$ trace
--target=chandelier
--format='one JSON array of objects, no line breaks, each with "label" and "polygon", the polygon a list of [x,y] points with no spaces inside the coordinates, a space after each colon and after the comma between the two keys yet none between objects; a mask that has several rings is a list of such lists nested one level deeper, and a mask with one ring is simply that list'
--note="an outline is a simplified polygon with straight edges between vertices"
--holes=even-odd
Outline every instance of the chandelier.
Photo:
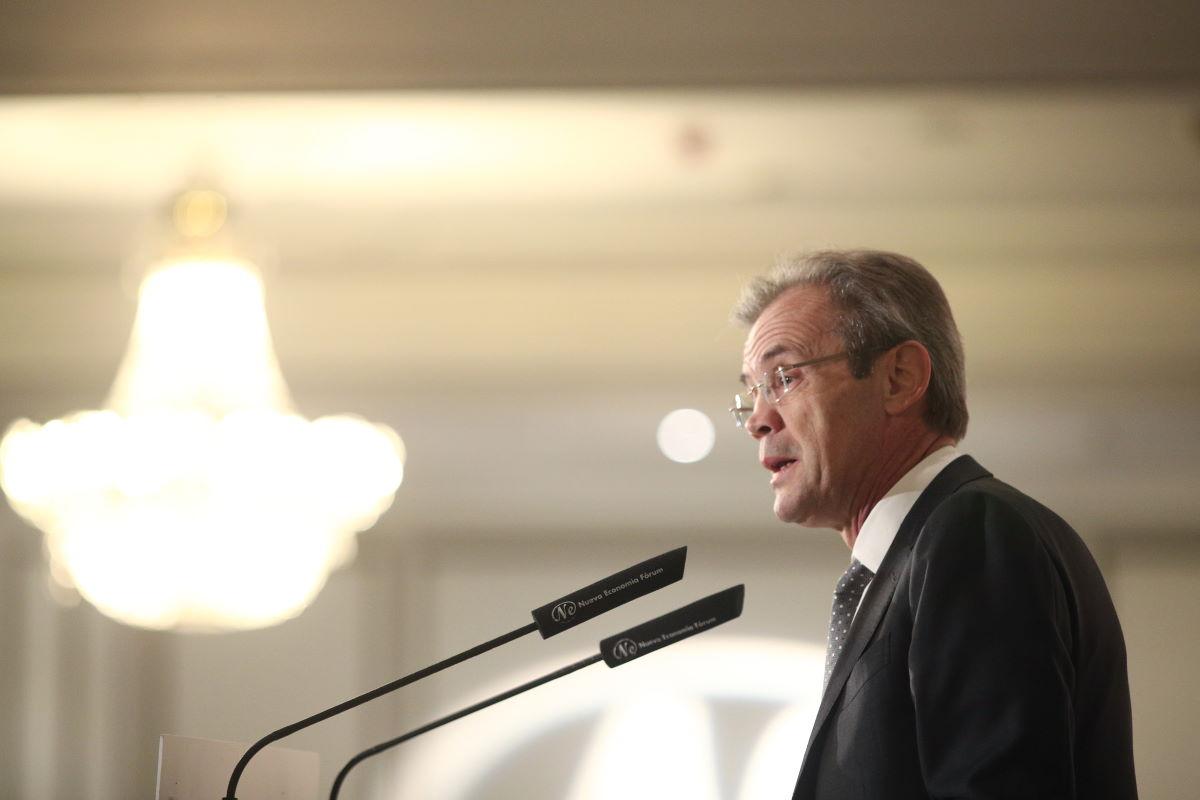
[{"label": "chandelier", "polygon": [[43,532],[52,578],[74,589],[104,614],[128,624],[155,629],[228,630],[260,628],[297,615],[315,598],[330,572],[354,557],[355,533],[371,527],[391,503],[403,476],[404,446],[393,430],[348,414],[305,420],[293,407],[270,341],[261,277],[253,266],[235,258],[218,237],[226,217],[224,198],[212,191],[189,191],[177,199],[173,214],[179,242],[171,256],[148,270],[140,286],[133,334],[104,409],[79,411],[41,425],[24,418],[12,424],[0,443],[0,484],[14,510]]}]

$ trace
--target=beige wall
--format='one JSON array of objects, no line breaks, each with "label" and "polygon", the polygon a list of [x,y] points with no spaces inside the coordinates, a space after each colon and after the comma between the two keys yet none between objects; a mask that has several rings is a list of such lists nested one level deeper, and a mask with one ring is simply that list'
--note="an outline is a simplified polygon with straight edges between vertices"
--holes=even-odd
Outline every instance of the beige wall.
[{"label": "beige wall", "polygon": [[1193,665],[1200,659],[1200,638],[1197,634],[1197,621],[1200,617],[1200,548],[1192,536],[1163,536],[1134,547],[1117,547],[1110,562],[1109,579],[1121,616],[1127,641],[1134,706],[1135,744],[1140,790],[1146,798],[1183,798],[1191,796],[1200,781],[1200,761],[1194,735],[1196,714],[1200,713],[1200,689]]}]

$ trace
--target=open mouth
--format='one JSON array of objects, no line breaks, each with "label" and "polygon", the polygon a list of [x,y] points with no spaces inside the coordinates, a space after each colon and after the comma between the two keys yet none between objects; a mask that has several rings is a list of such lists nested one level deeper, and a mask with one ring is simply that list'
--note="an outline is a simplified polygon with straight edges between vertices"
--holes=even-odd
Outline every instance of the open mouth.
[{"label": "open mouth", "polygon": [[770,481],[771,486],[777,490],[790,480],[790,473],[796,463],[795,459],[780,459],[767,465],[771,472]]},{"label": "open mouth", "polygon": [[763,460],[763,464],[768,470],[774,474],[779,474],[789,469],[792,465],[796,463],[796,459],[781,457],[770,457]]}]

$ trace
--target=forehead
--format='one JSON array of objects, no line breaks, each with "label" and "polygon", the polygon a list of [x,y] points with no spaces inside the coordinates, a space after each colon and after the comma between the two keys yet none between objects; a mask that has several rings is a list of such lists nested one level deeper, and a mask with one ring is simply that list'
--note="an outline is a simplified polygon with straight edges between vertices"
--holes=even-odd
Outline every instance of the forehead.
[{"label": "forehead", "polygon": [[795,357],[801,359],[822,355],[815,350],[824,347],[826,339],[832,337],[836,319],[826,286],[799,286],[787,290],[766,307],[749,331],[743,352],[744,366],[751,371],[763,369],[771,361],[781,356]]}]

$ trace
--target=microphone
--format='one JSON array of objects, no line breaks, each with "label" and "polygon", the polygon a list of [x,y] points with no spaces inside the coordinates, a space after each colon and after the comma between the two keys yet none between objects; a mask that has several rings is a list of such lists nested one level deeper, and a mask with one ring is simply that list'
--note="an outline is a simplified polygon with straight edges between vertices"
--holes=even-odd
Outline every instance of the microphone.
[{"label": "microphone", "polygon": [[330,800],[337,800],[342,785],[351,769],[369,757],[379,754],[418,736],[603,660],[611,668],[621,666],[648,654],[739,617],[742,611],[744,598],[744,584],[739,584],[701,599],[681,608],[602,640],[599,646],[600,652],[453,713],[363,751],[351,758],[340,770],[331,788]]},{"label": "microphone", "polygon": [[236,800],[237,785],[249,761],[263,748],[298,731],[474,657],[533,632],[537,631],[546,639],[603,613],[677,581],[683,577],[687,546],[667,552],[620,571],[532,611],[533,622],[299,721],[270,733],[251,745],[238,762],[231,775],[224,800]]}]

